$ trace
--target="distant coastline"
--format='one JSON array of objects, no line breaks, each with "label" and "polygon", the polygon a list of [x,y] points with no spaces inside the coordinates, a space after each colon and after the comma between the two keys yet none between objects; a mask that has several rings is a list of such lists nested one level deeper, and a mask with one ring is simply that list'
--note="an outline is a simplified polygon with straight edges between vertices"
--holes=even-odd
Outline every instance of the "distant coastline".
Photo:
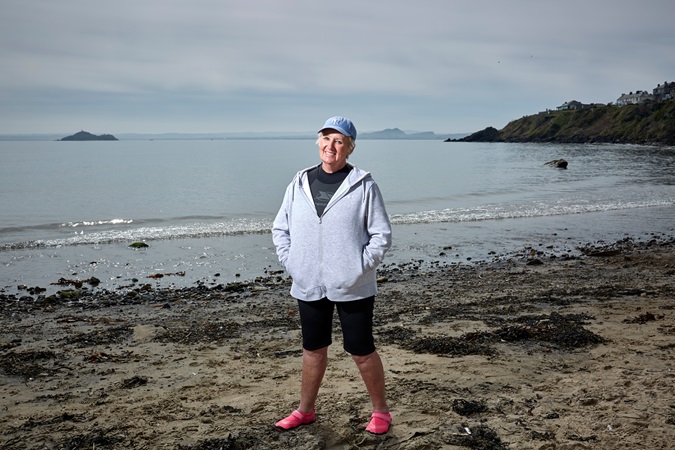
[{"label": "distant coastline", "polygon": [[[300,132],[287,132],[283,133],[263,131],[259,132],[236,132],[202,133],[161,133],[157,134],[143,133],[124,133],[113,136],[115,140],[239,140],[316,140],[316,132],[312,131]],[[359,133],[358,140],[434,140],[457,139],[466,136],[470,133],[448,133],[438,134],[431,132],[402,131],[396,127],[379,131]],[[62,138],[56,134],[39,134],[0,134],[0,141],[51,141],[78,140]],[[93,140],[103,140],[101,139],[89,139]]]}]

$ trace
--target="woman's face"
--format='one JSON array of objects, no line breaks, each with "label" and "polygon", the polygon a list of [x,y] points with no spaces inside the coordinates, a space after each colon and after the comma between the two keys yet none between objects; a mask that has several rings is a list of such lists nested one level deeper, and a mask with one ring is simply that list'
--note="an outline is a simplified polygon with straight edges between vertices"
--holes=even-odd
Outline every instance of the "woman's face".
[{"label": "woman's face", "polygon": [[331,173],[342,169],[346,164],[347,159],[354,149],[350,144],[350,139],[335,130],[329,129],[322,131],[318,141],[320,152],[320,157],[324,171]]}]

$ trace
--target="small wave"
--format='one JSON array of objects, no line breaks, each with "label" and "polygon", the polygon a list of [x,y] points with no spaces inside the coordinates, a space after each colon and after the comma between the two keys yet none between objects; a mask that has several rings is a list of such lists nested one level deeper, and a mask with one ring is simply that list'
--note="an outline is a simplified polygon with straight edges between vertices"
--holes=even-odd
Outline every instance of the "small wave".
[{"label": "small wave", "polygon": [[392,224],[452,223],[507,219],[530,218],[550,216],[579,214],[627,209],[670,206],[674,205],[675,201],[671,200],[637,201],[609,201],[602,203],[567,203],[563,199],[556,204],[552,204],[545,202],[532,202],[528,204],[503,204],[483,205],[479,207],[437,210],[391,215]]},{"label": "small wave", "polygon": [[[0,244],[0,251],[37,248],[55,248],[80,245],[100,245],[144,241],[180,239],[207,238],[270,233],[273,221],[268,218],[240,218],[240,219],[212,222],[200,222],[183,225],[170,225],[167,219],[158,222],[167,222],[167,226],[143,226],[152,220],[141,220],[117,219],[96,222],[91,225],[87,222],[73,223],[69,228],[85,227],[66,237],[30,240],[4,244]],[[628,209],[670,206],[675,205],[675,199],[643,199],[631,201],[614,198],[601,200],[585,201],[581,199],[560,199],[555,202],[545,201],[535,201],[523,203],[500,204],[490,204],[467,208],[432,210],[390,215],[391,222],[396,225],[434,223],[455,223],[579,214]],[[108,229],[98,229],[94,225],[109,225]]]},{"label": "small wave", "polygon": [[79,232],[75,235],[64,238],[33,240],[15,243],[3,244],[0,249],[5,251],[35,248],[57,248],[65,246],[84,245],[99,245],[126,242],[179,239],[220,237],[253,234],[270,233],[272,222],[263,220],[242,220],[209,224],[198,223],[189,225],[160,227],[142,227],[130,228],[122,230],[116,229],[88,232]]},{"label": "small wave", "polygon": [[78,227],[89,226],[112,225],[129,224],[133,223],[133,219],[113,219],[109,220],[87,221],[73,222],[63,223],[59,226],[64,227],[71,227],[73,228]]}]

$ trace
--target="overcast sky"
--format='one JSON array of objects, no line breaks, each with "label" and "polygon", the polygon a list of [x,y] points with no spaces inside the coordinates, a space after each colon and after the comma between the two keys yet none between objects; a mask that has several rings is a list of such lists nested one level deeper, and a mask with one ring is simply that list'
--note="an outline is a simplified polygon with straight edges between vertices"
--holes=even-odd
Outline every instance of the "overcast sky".
[{"label": "overcast sky", "polygon": [[82,129],[94,133],[188,133],[317,130],[330,115],[350,116],[361,132],[387,128],[444,133],[473,132],[491,126],[502,128],[511,120],[571,101],[607,103],[630,91],[651,90],[663,81],[675,81],[675,2],[671,0],[511,0],[422,0],[397,2],[390,0],[0,0],[0,133],[71,133]]}]

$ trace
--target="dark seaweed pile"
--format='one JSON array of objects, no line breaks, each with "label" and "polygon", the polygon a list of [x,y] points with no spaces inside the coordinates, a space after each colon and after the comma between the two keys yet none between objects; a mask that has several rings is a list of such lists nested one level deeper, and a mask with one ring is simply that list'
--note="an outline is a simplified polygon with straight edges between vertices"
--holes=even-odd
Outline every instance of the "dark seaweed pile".
[{"label": "dark seaweed pile", "polygon": [[447,444],[463,447],[476,450],[507,450],[509,447],[503,443],[495,431],[487,427],[482,426],[471,430],[471,434],[463,435],[454,435],[449,437],[446,441]]},{"label": "dark seaweed pile", "polygon": [[497,354],[496,344],[503,343],[545,343],[558,349],[570,350],[598,344],[605,342],[603,338],[583,328],[584,323],[591,318],[575,315],[569,315],[565,316],[557,313],[552,313],[547,316],[526,316],[515,318],[512,323],[506,324],[493,331],[467,333],[459,337],[445,336],[419,336],[411,329],[398,326],[386,329],[378,334],[383,342],[397,345],[417,353],[428,353],[442,356],[459,357],[469,355],[476,355],[493,356]]}]

